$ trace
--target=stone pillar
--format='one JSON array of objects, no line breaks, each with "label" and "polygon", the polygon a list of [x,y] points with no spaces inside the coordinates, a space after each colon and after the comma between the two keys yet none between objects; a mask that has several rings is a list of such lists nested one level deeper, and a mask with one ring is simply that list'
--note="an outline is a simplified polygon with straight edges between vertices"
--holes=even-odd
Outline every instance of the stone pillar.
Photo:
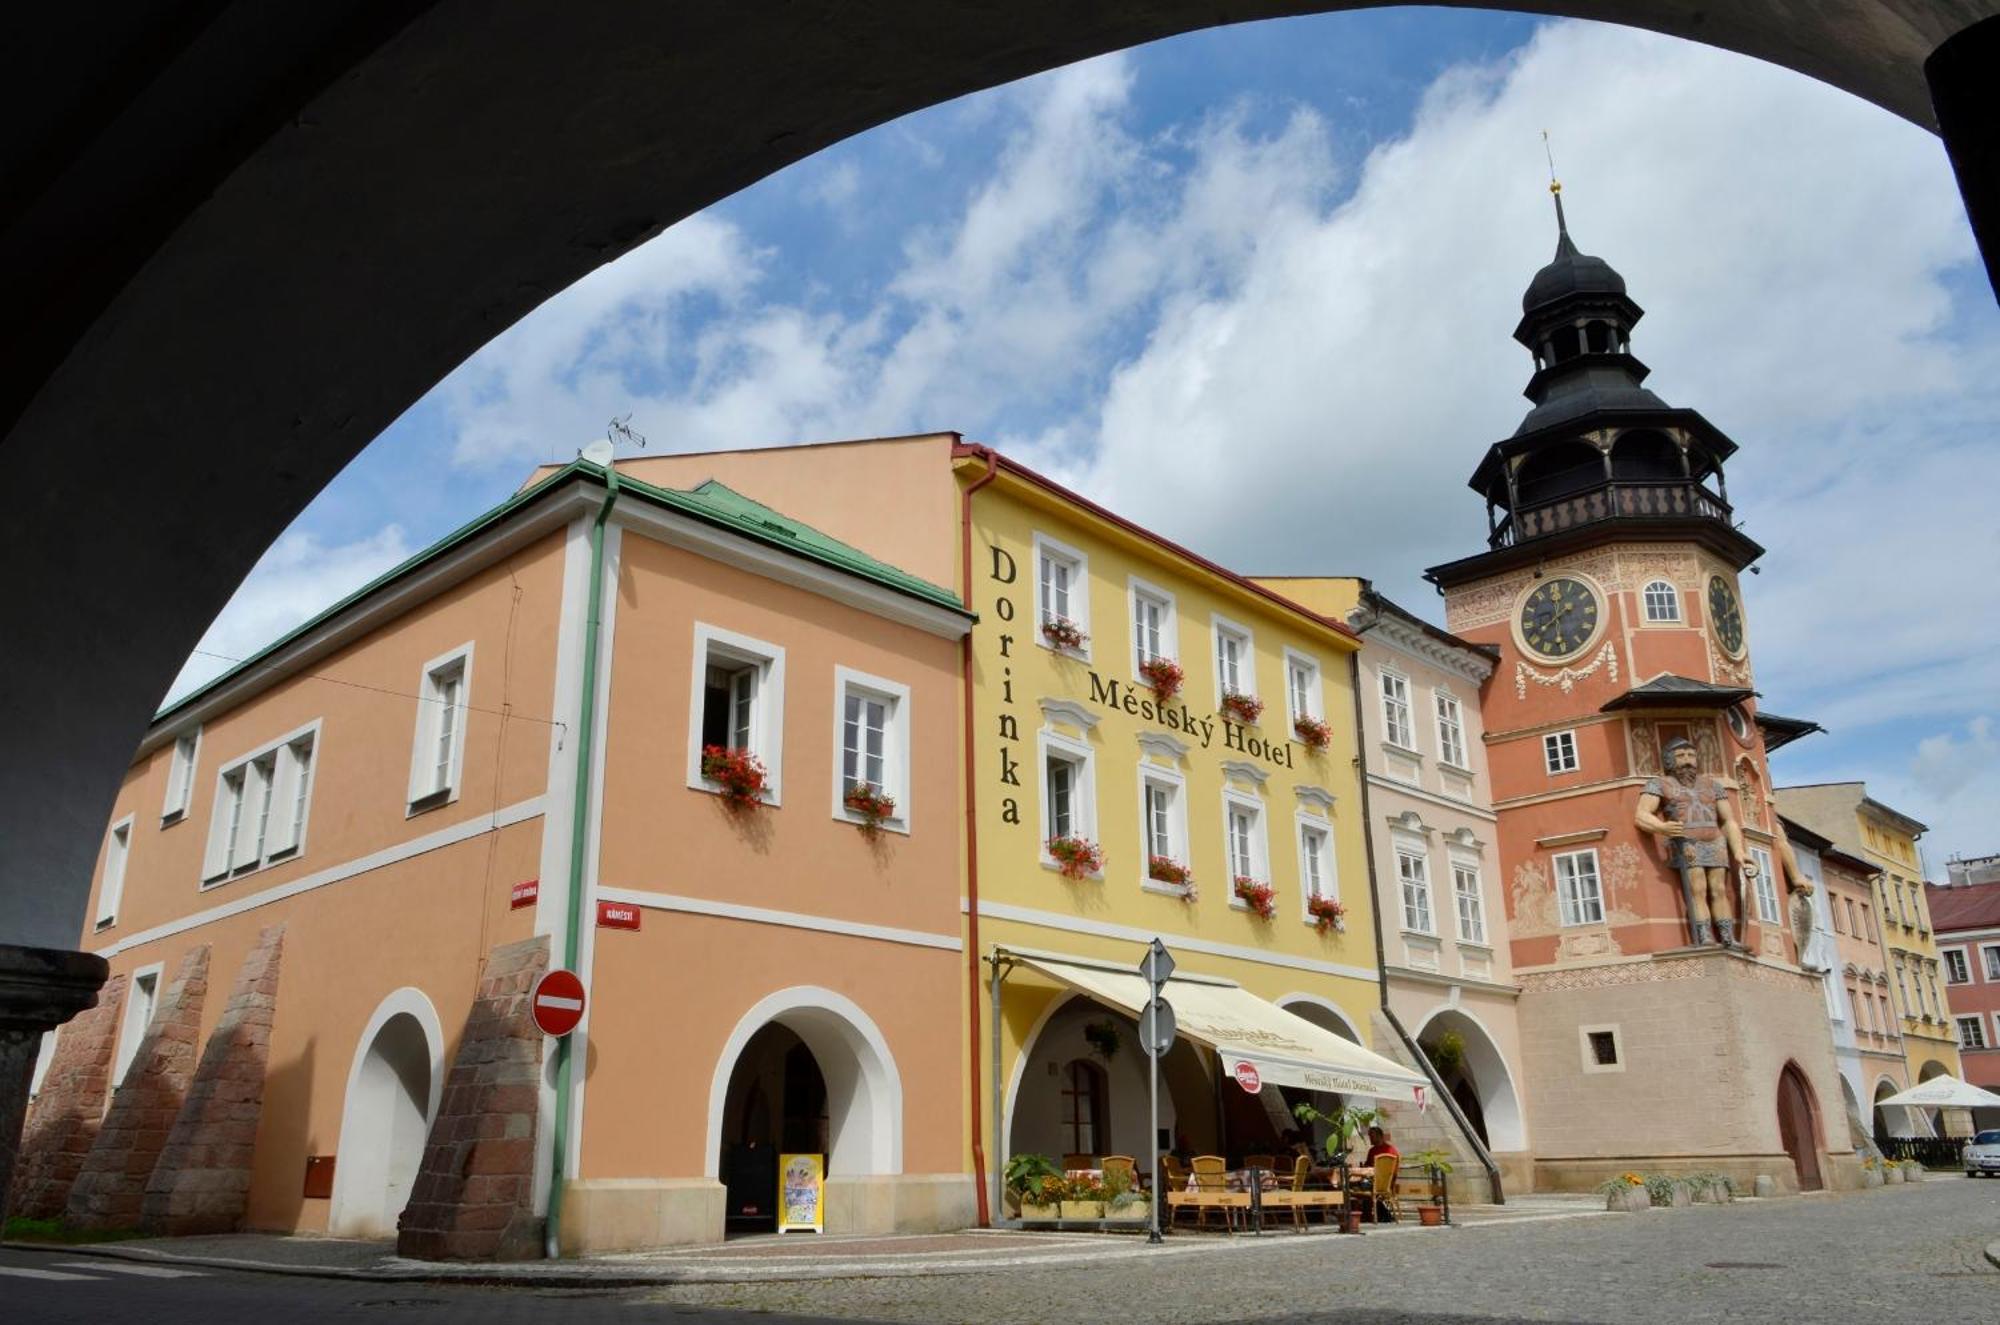
[{"label": "stone pillar", "polygon": [[236,1231],[246,1213],[280,971],[284,924],[266,928],[241,968],[224,1011],[205,1046],[194,1077],[145,1188],[139,1227],[150,1236],[183,1236]]},{"label": "stone pillar", "polygon": [[130,978],[121,973],[106,984],[95,1005],[78,1015],[61,1033],[39,1096],[30,1105],[14,1173],[10,1209],[14,1216],[39,1220],[61,1217],[72,1185],[97,1134],[104,1111],[119,1023]]},{"label": "stone pillar", "polygon": [[55,949],[0,945],[0,1227],[4,1227],[27,1104],[27,1095],[43,1034],[94,1005],[109,968],[104,959],[93,954]]},{"label": "stone pillar", "polygon": [[88,1229],[135,1229],[141,1214],[146,1185],[180,1109],[193,1069],[202,1008],[207,990],[209,947],[203,944],[186,953],[121,1082],[115,1085],[110,1109],[72,1187],[64,1220],[73,1227]]},{"label": "stone pillar", "polygon": [[548,938],[544,936],[495,948],[490,955],[445,1084],[437,1117],[432,1124],[409,1203],[399,1219],[398,1255],[428,1260],[525,1260],[542,1256],[543,1219],[534,1210],[534,1188],[544,1036],[533,1023],[530,1008],[531,989],[548,967]]},{"label": "stone pillar", "polygon": [[2000,82],[1993,75],[2000,62],[2000,16],[1989,16],[1946,39],[1927,59],[1924,68],[1941,134],[1954,169],[1970,221],[1996,295],[2000,295]]}]

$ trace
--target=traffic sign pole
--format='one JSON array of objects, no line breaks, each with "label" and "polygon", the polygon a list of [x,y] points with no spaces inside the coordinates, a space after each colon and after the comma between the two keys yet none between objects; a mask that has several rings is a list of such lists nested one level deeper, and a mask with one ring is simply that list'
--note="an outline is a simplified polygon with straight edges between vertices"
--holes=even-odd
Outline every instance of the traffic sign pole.
[{"label": "traffic sign pole", "polygon": [[1156,936],[1142,961],[1141,972],[1150,985],[1150,1002],[1142,1013],[1140,1029],[1142,1045],[1149,1058],[1149,1097],[1152,1191],[1148,1242],[1154,1244],[1161,1243],[1160,1210],[1163,1197],[1159,1159],[1158,1098],[1159,1059],[1171,1046],[1175,1035],[1172,1009],[1162,997],[1164,986],[1176,964],[1163,943]]}]

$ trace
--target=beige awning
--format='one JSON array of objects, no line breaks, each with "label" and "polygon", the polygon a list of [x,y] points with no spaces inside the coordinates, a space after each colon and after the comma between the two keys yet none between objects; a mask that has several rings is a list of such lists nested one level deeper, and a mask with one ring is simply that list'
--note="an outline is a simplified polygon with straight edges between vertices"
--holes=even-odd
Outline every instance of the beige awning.
[{"label": "beige awning", "polygon": [[[1179,1033],[1216,1051],[1232,1076],[1240,1063],[1251,1063],[1265,1083],[1424,1104],[1427,1078],[1247,991],[1232,982],[1204,976],[1176,976],[1167,982],[1164,995],[1172,1008]],[[1010,958],[1096,1000],[1138,1017],[1150,997],[1150,987],[1141,975],[1102,965],[1065,960],[1044,955],[1003,950],[998,956]]]}]

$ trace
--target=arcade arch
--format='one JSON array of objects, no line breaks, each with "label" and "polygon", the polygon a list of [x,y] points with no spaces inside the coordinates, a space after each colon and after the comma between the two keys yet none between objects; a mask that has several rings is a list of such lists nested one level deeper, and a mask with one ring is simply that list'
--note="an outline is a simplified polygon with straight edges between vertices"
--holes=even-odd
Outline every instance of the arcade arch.
[{"label": "arcade arch", "polygon": [[[1516,1152],[1528,1149],[1523,1115],[1512,1074],[1491,1033],[1475,1017],[1462,1009],[1438,1008],[1414,1032],[1456,1102],[1489,1152]],[[1449,1032],[1457,1036],[1461,1046],[1457,1061],[1447,1068],[1434,1050]]]},{"label": "arcade arch", "polygon": [[[1148,1163],[1149,1087],[1147,1064],[1133,1019],[1077,993],[1054,998],[1032,1026],[1014,1063],[1005,1096],[1007,1128],[1001,1163],[1014,1154],[1037,1153],[1059,1159],[1066,1154],[1123,1154]],[[1201,1053],[1182,1037],[1161,1061],[1158,1125],[1170,1148],[1185,1142],[1189,1148],[1206,1151],[1217,1146],[1212,1107],[1197,1103],[1213,1095],[1213,1078]]]},{"label": "arcade arch", "polygon": [[435,1119],[444,1081],[443,1034],[434,1006],[423,992],[406,986],[393,992],[378,1006],[359,1039],[347,1082],[329,1216],[328,1232],[340,1236],[371,1238],[393,1237],[419,1168],[431,1121]]}]

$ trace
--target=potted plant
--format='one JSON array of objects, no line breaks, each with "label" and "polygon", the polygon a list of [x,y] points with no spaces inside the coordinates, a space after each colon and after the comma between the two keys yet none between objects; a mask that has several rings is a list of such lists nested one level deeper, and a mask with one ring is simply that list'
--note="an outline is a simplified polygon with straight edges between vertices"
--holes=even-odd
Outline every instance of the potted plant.
[{"label": "potted plant", "polygon": [[1082,1030],[1083,1037],[1097,1055],[1108,1063],[1116,1055],[1120,1044],[1119,1028],[1116,1022],[1108,1019],[1086,1024]]},{"label": "potted plant", "polygon": [[1882,1167],[1882,1161],[1874,1156],[1869,1156],[1863,1160],[1863,1181],[1864,1187],[1877,1187],[1883,1185],[1885,1180]]},{"label": "potted plant", "polygon": [[1106,1170],[1103,1185],[1106,1196],[1106,1219],[1118,1222],[1144,1222],[1148,1215],[1148,1204],[1143,1193],[1134,1189],[1129,1174],[1122,1168]]},{"label": "potted plant", "polygon": [[1142,662],[1138,669],[1138,673],[1160,701],[1171,699],[1180,692],[1184,682],[1184,672],[1178,663],[1171,659],[1162,657],[1151,657]]},{"label": "potted plant", "polygon": [[1021,1198],[1021,1213],[1024,1221],[1055,1221],[1062,1218],[1062,1204],[1068,1185],[1067,1181],[1059,1172],[1039,1178]]},{"label": "potted plant", "polygon": [[1084,1176],[1064,1181],[1060,1206],[1061,1218],[1065,1220],[1099,1220],[1104,1218],[1107,1193],[1104,1184],[1097,1178]]},{"label": "potted plant", "polygon": [[1644,1176],[1634,1172],[1628,1172],[1599,1185],[1597,1190],[1606,1196],[1606,1210],[1616,1212],[1638,1212],[1652,1207]]},{"label": "potted plant", "polygon": [[1451,1153],[1439,1148],[1428,1148],[1415,1153],[1405,1161],[1413,1170],[1427,1173],[1431,1181],[1431,1198],[1418,1206],[1420,1223],[1427,1227],[1438,1226],[1446,1222],[1448,1211],[1448,1199],[1445,1181],[1454,1168]]},{"label": "potted plant", "polygon": [[1921,1161],[1913,1159],[1902,1162],[1904,1182],[1920,1182],[1925,1179],[1926,1171]]},{"label": "potted plant", "polygon": [[1275,890],[1271,885],[1247,876],[1237,876],[1234,880],[1234,895],[1245,902],[1256,914],[1267,920],[1275,916]]},{"label": "potted plant", "polygon": [[1440,1074],[1448,1074],[1456,1071],[1463,1065],[1465,1045],[1463,1038],[1457,1031],[1447,1029],[1441,1033],[1431,1045],[1425,1046],[1427,1055]]},{"label": "potted plant", "polygon": [[1302,743],[1311,751],[1318,752],[1327,749],[1333,736],[1333,729],[1327,722],[1310,716],[1299,716],[1294,723],[1294,732]]},{"label": "potted plant", "polygon": [[843,803],[847,809],[861,817],[863,831],[871,833],[879,830],[883,822],[895,816],[896,802],[893,796],[865,782],[857,782],[850,787],[843,798]]},{"label": "potted plant", "polygon": [[1041,631],[1045,639],[1058,650],[1069,651],[1080,650],[1088,637],[1077,622],[1064,617],[1053,617],[1042,623]]},{"label": "potted plant", "polygon": [[727,748],[717,745],[704,745],[699,771],[704,779],[717,785],[726,804],[733,808],[746,809],[759,806],[768,775],[760,760],[748,750]]},{"label": "potted plant", "polygon": [[1102,871],[1104,856],[1101,845],[1082,838],[1071,835],[1051,838],[1046,845],[1049,855],[1056,861],[1060,873],[1067,879],[1080,880]]},{"label": "potted plant", "polygon": [[1330,930],[1344,933],[1346,928],[1345,921],[1346,910],[1343,903],[1336,899],[1315,895],[1308,898],[1306,904],[1309,915],[1313,917],[1317,931],[1323,934]]},{"label": "potted plant", "polygon": [[1228,690],[1222,696],[1220,710],[1223,716],[1246,725],[1255,723],[1263,711],[1263,702],[1253,694]]},{"label": "potted plant", "polygon": [[[1031,1152],[1011,1155],[1003,1170],[1003,1185],[1005,1191],[1022,1210],[1023,1218],[1032,1217],[1027,1214],[1027,1206],[1039,1199],[1041,1182],[1048,1177],[1061,1178],[1061,1172],[1049,1156]],[[1052,1211],[1044,1217],[1055,1218],[1056,1214]]]},{"label": "potted plant", "polygon": [[[1328,1112],[1319,1110],[1309,1102],[1301,1102],[1293,1106],[1293,1114],[1300,1123],[1308,1125],[1318,1123],[1327,1126],[1326,1149],[1328,1158],[1338,1171],[1338,1189],[1344,1197],[1349,1188],[1350,1149],[1359,1131],[1375,1122],[1379,1115],[1376,1110],[1347,1104]],[[1344,1203],[1341,1215],[1342,1232],[1360,1234],[1360,1213]]]},{"label": "potted plant", "polygon": [[1148,857],[1147,873],[1150,880],[1178,887],[1188,887],[1193,880],[1191,867],[1170,857],[1161,855],[1152,855]]}]

